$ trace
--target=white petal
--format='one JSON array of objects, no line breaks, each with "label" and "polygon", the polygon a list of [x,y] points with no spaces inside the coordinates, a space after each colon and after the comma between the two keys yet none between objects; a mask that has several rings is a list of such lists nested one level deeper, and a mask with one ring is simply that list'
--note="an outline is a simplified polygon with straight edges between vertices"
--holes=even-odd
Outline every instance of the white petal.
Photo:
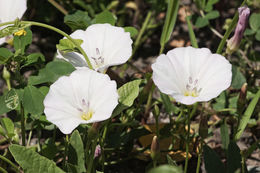
[{"label": "white petal", "polygon": [[182,87],[181,87],[179,82],[182,78],[181,77],[180,71],[176,71],[174,65],[169,57],[163,54],[162,55],[161,54],[153,65],[152,63],[153,75],[152,77],[155,84],[160,90],[162,92],[166,94],[179,93],[182,91]]},{"label": "white petal", "polygon": [[58,50],[57,49],[57,54],[56,58],[62,59],[72,64],[75,68],[86,67],[87,67],[87,65],[86,61],[82,55],[76,52],[74,52],[64,53]]},{"label": "white petal", "polygon": [[[44,101],[45,110],[44,111],[48,120],[54,124],[58,126],[61,131],[66,134],[71,133],[79,124],[86,123],[90,123],[104,120],[109,118],[112,114],[112,112],[118,103],[118,96],[116,88],[116,83],[110,79],[107,75],[96,72],[87,68],[82,68],[75,71],[69,76],[65,76],[58,79],[55,83],[51,85],[50,90],[46,97]],[[87,106],[87,111],[92,111],[93,114],[91,119],[87,121],[81,118],[83,106],[83,99]]]},{"label": "white petal", "polygon": [[230,63],[222,56],[217,54],[212,54],[209,58],[208,64],[211,68],[205,73],[201,77],[201,84],[203,87],[203,91],[202,89],[201,95],[205,100],[209,100],[218,96],[222,91],[226,89],[231,85],[232,75],[232,67]]},{"label": "white petal", "polygon": [[0,18],[1,22],[5,22],[14,21],[17,17],[20,18],[21,18],[26,10],[27,6],[27,0],[0,0]]}]

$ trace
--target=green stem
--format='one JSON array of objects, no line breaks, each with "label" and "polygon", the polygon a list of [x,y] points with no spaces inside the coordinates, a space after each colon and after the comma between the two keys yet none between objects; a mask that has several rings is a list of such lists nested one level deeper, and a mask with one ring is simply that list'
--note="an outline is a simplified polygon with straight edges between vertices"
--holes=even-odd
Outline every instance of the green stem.
[{"label": "green stem", "polygon": [[32,134],[32,130],[30,130],[27,142],[27,148],[30,144],[30,142]]},{"label": "green stem", "polygon": [[156,134],[159,141],[159,115],[155,115],[156,125]]},{"label": "green stem", "polygon": [[242,171],[240,172],[245,173],[245,158],[246,157],[242,156],[242,162],[241,160],[242,164],[242,169],[241,167]]},{"label": "green stem", "polygon": [[185,164],[184,173],[187,173],[188,163],[189,157],[188,159],[189,155],[189,143],[190,129],[190,116],[188,113],[187,118],[187,123],[188,127],[186,139],[186,153]]},{"label": "green stem", "polygon": [[25,124],[24,109],[22,103],[20,104],[21,106],[20,110],[21,118],[21,126],[22,140],[22,145],[25,146]]},{"label": "green stem", "polygon": [[[234,29],[237,23],[239,15],[238,16],[238,12],[236,12],[235,16],[234,16],[230,25],[226,31],[223,37],[223,38],[220,43],[216,52],[217,54],[221,54],[225,44],[226,44],[226,42],[233,29]],[[242,4],[240,5],[243,6],[246,2],[246,0],[244,0]]]},{"label": "green stem", "polygon": [[6,162],[12,166],[15,170],[15,171],[19,173],[20,172],[18,167],[8,159],[4,157],[1,155],[0,154],[0,159]]},{"label": "green stem", "polygon": [[153,161],[153,167],[155,168],[157,164],[157,160],[155,158]]},{"label": "green stem", "polygon": [[67,170],[66,169],[67,161],[68,151],[69,139],[68,135],[66,135],[65,144],[65,148],[63,162],[63,169]]},{"label": "green stem", "polygon": [[0,167],[0,172],[4,173],[8,173],[4,168]]},{"label": "green stem", "polygon": [[200,169],[201,158],[202,150],[202,139],[200,139],[200,143],[199,150],[198,158],[197,162],[196,173],[199,173]]},{"label": "green stem", "polygon": [[104,129],[101,141],[100,143],[101,151],[102,166],[102,172],[104,172],[105,157],[104,144],[107,132],[108,124],[107,122],[104,127]]},{"label": "green stem", "polygon": [[91,153],[87,164],[88,164],[87,167],[87,173],[91,173],[92,171],[93,163],[94,159],[94,155],[97,143],[97,138],[93,140],[95,141],[92,143]]},{"label": "green stem", "polygon": [[[55,27],[42,23],[30,21],[20,21],[20,24],[26,24],[43,27],[54,31],[62,35],[68,39],[77,47],[80,52],[84,57],[87,63],[89,68],[92,69],[93,69],[93,68],[89,59],[87,55],[83,49],[81,47],[71,36],[59,29]],[[15,21],[11,22],[2,23],[1,22],[0,27],[6,25],[15,24]]]},{"label": "green stem", "polygon": [[140,30],[136,40],[135,39],[133,51],[132,55],[130,59],[132,58],[132,57],[135,53],[137,49],[140,44],[141,39],[143,34],[147,27],[151,17],[152,13],[152,11],[149,11],[146,16],[145,20],[142,26],[141,30]]}]

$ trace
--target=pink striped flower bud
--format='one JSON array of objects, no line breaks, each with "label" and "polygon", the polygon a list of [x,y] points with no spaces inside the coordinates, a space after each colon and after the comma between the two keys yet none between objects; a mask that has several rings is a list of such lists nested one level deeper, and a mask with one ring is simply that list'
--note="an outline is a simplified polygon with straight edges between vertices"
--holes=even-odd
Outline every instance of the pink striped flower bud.
[{"label": "pink striped flower bud", "polygon": [[239,14],[239,18],[235,31],[235,33],[232,38],[228,41],[227,46],[227,50],[225,51],[229,54],[231,54],[238,49],[243,36],[245,30],[247,26],[250,13],[250,9],[248,7],[244,6],[239,8],[238,9]]}]

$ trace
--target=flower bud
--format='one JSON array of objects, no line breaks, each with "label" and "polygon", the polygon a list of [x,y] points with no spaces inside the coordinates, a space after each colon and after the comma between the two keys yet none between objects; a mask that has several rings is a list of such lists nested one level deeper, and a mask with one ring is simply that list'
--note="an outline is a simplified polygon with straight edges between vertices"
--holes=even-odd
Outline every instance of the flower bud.
[{"label": "flower bud", "polygon": [[101,123],[100,122],[96,122],[92,124],[92,126],[88,131],[88,137],[90,140],[95,138],[98,134],[99,129],[101,125]]},{"label": "flower bud", "polygon": [[237,109],[239,113],[242,113],[246,102],[247,88],[247,83],[244,83],[241,88],[239,96],[237,103]]},{"label": "flower bud", "polygon": [[100,145],[97,145],[95,150],[94,157],[94,158],[98,158],[101,154],[101,149]]},{"label": "flower bud", "polygon": [[208,136],[208,125],[207,116],[205,115],[201,115],[201,117],[199,127],[199,134],[203,140],[204,139]]},{"label": "flower bud", "polygon": [[3,77],[5,80],[9,80],[10,78],[10,73],[6,68],[5,66],[3,69]]},{"label": "flower bud", "polygon": [[153,160],[157,160],[159,158],[160,154],[160,150],[159,141],[157,137],[158,136],[154,136],[152,141],[151,148],[151,157]]},{"label": "flower bud", "polygon": [[232,38],[228,41],[227,46],[227,48],[226,53],[231,54],[238,49],[243,36],[243,34],[245,30],[248,23],[248,19],[250,14],[250,9],[248,7],[244,6],[239,8],[238,9],[239,14],[239,18],[235,31],[235,33]]}]

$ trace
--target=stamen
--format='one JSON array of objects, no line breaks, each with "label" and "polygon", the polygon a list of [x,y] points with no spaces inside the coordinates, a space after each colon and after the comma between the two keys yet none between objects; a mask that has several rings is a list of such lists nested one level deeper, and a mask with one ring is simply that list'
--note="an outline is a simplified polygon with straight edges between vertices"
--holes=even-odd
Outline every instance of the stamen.
[{"label": "stamen", "polygon": [[92,118],[93,114],[93,112],[92,111],[88,111],[87,113],[84,112],[81,116],[82,119],[88,121],[86,120],[90,120]]},{"label": "stamen", "polygon": [[190,85],[188,83],[186,86],[187,91],[188,90],[190,90]]},{"label": "stamen", "polygon": [[84,111],[80,108],[77,108],[78,111],[82,112]]},{"label": "stamen", "polygon": [[194,85],[197,85],[198,81],[198,80],[197,78],[194,82]]},{"label": "stamen", "polygon": [[100,55],[100,52],[98,48],[96,48],[96,54],[99,55]]},{"label": "stamen", "polygon": [[193,82],[192,77],[189,77],[189,83],[192,84]]}]

